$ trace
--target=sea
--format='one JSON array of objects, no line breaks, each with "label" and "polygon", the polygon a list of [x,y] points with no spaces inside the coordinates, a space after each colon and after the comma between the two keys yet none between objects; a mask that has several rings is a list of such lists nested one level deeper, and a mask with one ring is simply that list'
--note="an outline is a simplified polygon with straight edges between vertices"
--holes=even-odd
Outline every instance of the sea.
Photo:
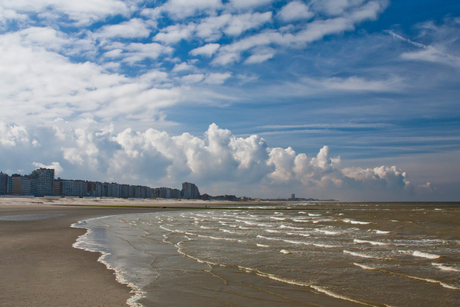
[{"label": "sea", "polygon": [[118,282],[129,285],[133,293],[127,303],[131,306],[353,306],[460,306],[460,203],[360,203],[272,202],[246,206],[230,205],[226,208],[185,209],[181,211],[169,211],[109,216],[80,221],[71,226],[88,230],[74,244],[75,248],[101,253],[99,260],[115,273]]}]

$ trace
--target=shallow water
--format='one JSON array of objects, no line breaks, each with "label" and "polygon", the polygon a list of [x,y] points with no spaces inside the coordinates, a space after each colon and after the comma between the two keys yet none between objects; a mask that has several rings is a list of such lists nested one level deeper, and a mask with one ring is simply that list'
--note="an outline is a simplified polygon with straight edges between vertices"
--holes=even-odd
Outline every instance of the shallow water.
[{"label": "shallow water", "polygon": [[197,210],[114,216],[89,220],[75,224],[74,227],[89,228],[87,234],[79,238],[75,247],[104,253],[100,260],[116,271],[118,280],[131,286],[134,292],[129,304],[148,306],[417,306],[454,306],[460,304],[460,204],[368,204],[292,204],[286,206],[269,205],[256,208]]}]

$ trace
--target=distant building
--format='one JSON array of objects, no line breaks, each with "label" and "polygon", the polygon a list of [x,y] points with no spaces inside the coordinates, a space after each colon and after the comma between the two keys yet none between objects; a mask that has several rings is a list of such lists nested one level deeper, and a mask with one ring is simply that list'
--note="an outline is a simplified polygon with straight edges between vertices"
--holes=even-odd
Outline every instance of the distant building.
[{"label": "distant building", "polygon": [[291,200],[295,200],[295,194],[293,194],[295,193],[291,194]]},{"label": "distant building", "polygon": [[38,196],[53,195],[54,185],[54,169],[41,168],[32,172],[29,177],[31,180],[31,194]]},{"label": "distant building", "polygon": [[8,185],[9,177],[8,175],[3,173],[4,172],[0,172],[0,195],[4,195],[8,194]]},{"label": "distant building", "polygon": [[20,195],[33,195],[32,188],[32,181],[29,177],[25,176],[21,176],[21,190]]},{"label": "distant building", "polygon": [[198,188],[195,184],[187,182],[183,182],[185,183],[182,183],[182,198],[187,199],[198,199],[200,198],[200,194]]},{"label": "distant building", "polygon": [[171,189],[171,198],[178,199],[182,198],[181,197],[181,191],[178,189]]},{"label": "distant building", "polygon": [[0,195],[10,194],[15,195],[49,196],[53,195],[58,196],[91,197],[138,198],[173,198],[178,199],[182,198],[191,199],[200,199],[200,192],[195,184],[186,182],[182,183],[182,190],[164,187],[158,188],[151,188],[147,186],[133,185],[103,182],[95,182],[84,180],[79,180],[54,178],[55,173],[54,169],[41,168],[35,170],[29,175],[14,174],[10,176],[0,171]]},{"label": "distant building", "polygon": [[23,176],[22,176],[19,174],[13,174],[9,179],[8,195],[9,194],[18,195],[22,195],[22,191],[21,186]]}]

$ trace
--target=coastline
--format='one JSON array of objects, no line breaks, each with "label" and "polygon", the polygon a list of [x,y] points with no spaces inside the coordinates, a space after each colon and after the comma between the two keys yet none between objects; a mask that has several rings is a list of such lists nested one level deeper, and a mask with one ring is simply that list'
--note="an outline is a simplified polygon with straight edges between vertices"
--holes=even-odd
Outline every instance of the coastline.
[{"label": "coastline", "polygon": [[[80,250],[72,246],[80,235],[85,233],[86,229],[71,228],[72,224],[85,219],[110,215],[160,211],[167,207],[171,210],[181,210],[173,207],[183,207],[183,202],[159,202],[146,204],[141,202],[112,199],[103,200],[28,198],[0,198],[0,269],[0,285],[1,289],[0,300],[4,306],[127,306],[126,302],[131,297],[130,288],[117,282],[113,271],[108,270],[104,264],[97,262],[101,254]],[[201,206],[205,208],[205,204],[185,204],[192,207]]]}]

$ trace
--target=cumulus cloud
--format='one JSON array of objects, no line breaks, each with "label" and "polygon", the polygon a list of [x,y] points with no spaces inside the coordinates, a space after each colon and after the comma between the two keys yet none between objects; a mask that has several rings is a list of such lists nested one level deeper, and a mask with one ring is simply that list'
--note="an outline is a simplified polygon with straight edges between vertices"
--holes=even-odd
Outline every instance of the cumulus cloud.
[{"label": "cumulus cloud", "polygon": [[224,29],[224,33],[233,36],[239,36],[245,31],[253,28],[257,28],[262,25],[270,21],[272,17],[272,13],[270,11],[265,13],[254,13],[250,14],[250,13],[233,16],[233,17],[229,22],[228,26]]},{"label": "cumulus cloud", "polygon": [[190,51],[190,54],[195,56],[198,55],[203,55],[209,57],[211,56],[219,49],[220,45],[221,44],[217,44],[211,43],[200,47],[196,48]]},{"label": "cumulus cloud", "polygon": [[186,40],[191,38],[192,34],[196,26],[193,24],[185,25],[179,24],[175,24],[177,25],[172,25],[162,29],[158,34],[154,36],[154,40],[162,42],[168,44],[173,44],[177,43],[182,40]]},{"label": "cumulus cloud", "polygon": [[[404,191],[408,194],[412,189],[407,173],[396,167],[381,166],[372,168],[349,167],[341,168],[341,158],[332,156],[328,146],[321,148],[316,156],[310,157],[291,148],[269,147],[265,140],[259,136],[237,137],[228,129],[222,129],[212,123],[202,137],[197,137],[188,133],[172,136],[165,132],[150,128],[144,131],[138,131],[128,128],[116,133],[113,126],[100,127],[92,119],[79,120],[78,125],[72,125],[60,119],[54,122],[54,150],[60,154],[60,158],[48,165],[33,161],[34,157],[29,157],[30,163],[38,167],[52,167],[59,173],[63,172],[62,164],[66,164],[66,175],[70,177],[76,173],[102,180],[114,180],[119,182],[167,185],[176,185],[185,180],[191,180],[203,186],[209,186],[219,184],[223,187],[227,184],[246,185],[255,189],[262,187],[277,187],[302,186],[309,189],[349,189],[358,191],[368,188],[387,192]],[[8,141],[0,144],[0,150],[11,145]]]},{"label": "cumulus cloud", "polygon": [[184,82],[187,83],[197,83],[202,81],[205,77],[205,75],[203,74],[190,74],[188,75],[184,76],[180,79]]},{"label": "cumulus cloud", "polygon": [[117,0],[84,0],[76,2],[71,0],[42,0],[40,1],[2,1],[2,8],[9,11],[13,10],[16,12],[30,14],[38,13],[38,17],[42,16],[48,18],[53,17],[57,19],[67,16],[70,20],[80,24],[92,23],[110,16],[121,15],[128,16],[132,9],[127,5],[128,2]]},{"label": "cumulus cloud", "polygon": [[[18,122],[25,117],[38,123],[61,117],[65,118],[87,112],[91,112],[102,118],[140,114],[146,114],[151,117],[159,108],[176,103],[180,97],[178,89],[168,89],[154,88],[151,77],[154,71],[147,73],[145,77],[131,78],[117,74],[107,73],[103,67],[91,62],[74,63],[68,58],[56,52],[48,50],[44,43],[49,38],[36,38],[32,41],[28,39],[29,35],[24,36],[21,32],[5,34],[0,37],[0,82],[2,86],[0,93],[0,106],[4,111],[1,115],[9,120]],[[148,44],[132,43],[127,45],[121,44],[119,46],[124,54],[124,61],[135,62],[147,57],[154,57],[169,50],[156,43]],[[109,56],[117,56],[115,53]]]},{"label": "cumulus cloud", "polygon": [[273,0],[230,0],[230,4],[235,8],[240,9],[246,9],[248,8],[261,6],[269,4],[273,2]]},{"label": "cumulus cloud", "polygon": [[225,73],[212,73],[208,74],[203,82],[210,84],[215,84],[219,85],[224,83],[225,81],[226,80],[232,76],[232,74],[231,72],[227,72]]},{"label": "cumulus cloud", "polygon": [[97,33],[96,37],[101,38],[112,38],[116,37],[127,38],[144,38],[150,36],[150,31],[143,20],[138,18],[133,18],[128,21],[113,25],[107,25],[102,27]]},{"label": "cumulus cloud", "polygon": [[183,62],[179,64],[176,64],[172,70],[173,72],[177,72],[186,71],[195,70],[196,68],[195,66],[187,64],[188,63]]},{"label": "cumulus cloud", "polygon": [[293,1],[284,6],[277,15],[278,17],[284,21],[291,21],[303,19],[309,19],[313,17],[314,13],[309,10],[308,6],[303,3],[299,1]]},{"label": "cumulus cloud", "polygon": [[13,147],[20,143],[28,143],[29,141],[28,133],[25,127],[20,125],[15,124],[11,125],[7,125],[6,123],[0,122],[0,145],[7,147]]},{"label": "cumulus cloud", "polygon": [[191,16],[199,12],[207,12],[212,13],[216,9],[221,8],[222,4],[221,0],[196,0],[192,1],[186,0],[169,0],[160,8],[168,13],[172,17],[178,19],[184,18],[188,16]]},{"label": "cumulus cloud", "polygon": [[33,161],[33,165],[38,168],[43,168],[54,169],[55,171],[55,175],[58,176],[65,170],[61,167],[61,166],[59,162],[53,162],[49,165],[46,165],[42,163],[34,162]]}]

